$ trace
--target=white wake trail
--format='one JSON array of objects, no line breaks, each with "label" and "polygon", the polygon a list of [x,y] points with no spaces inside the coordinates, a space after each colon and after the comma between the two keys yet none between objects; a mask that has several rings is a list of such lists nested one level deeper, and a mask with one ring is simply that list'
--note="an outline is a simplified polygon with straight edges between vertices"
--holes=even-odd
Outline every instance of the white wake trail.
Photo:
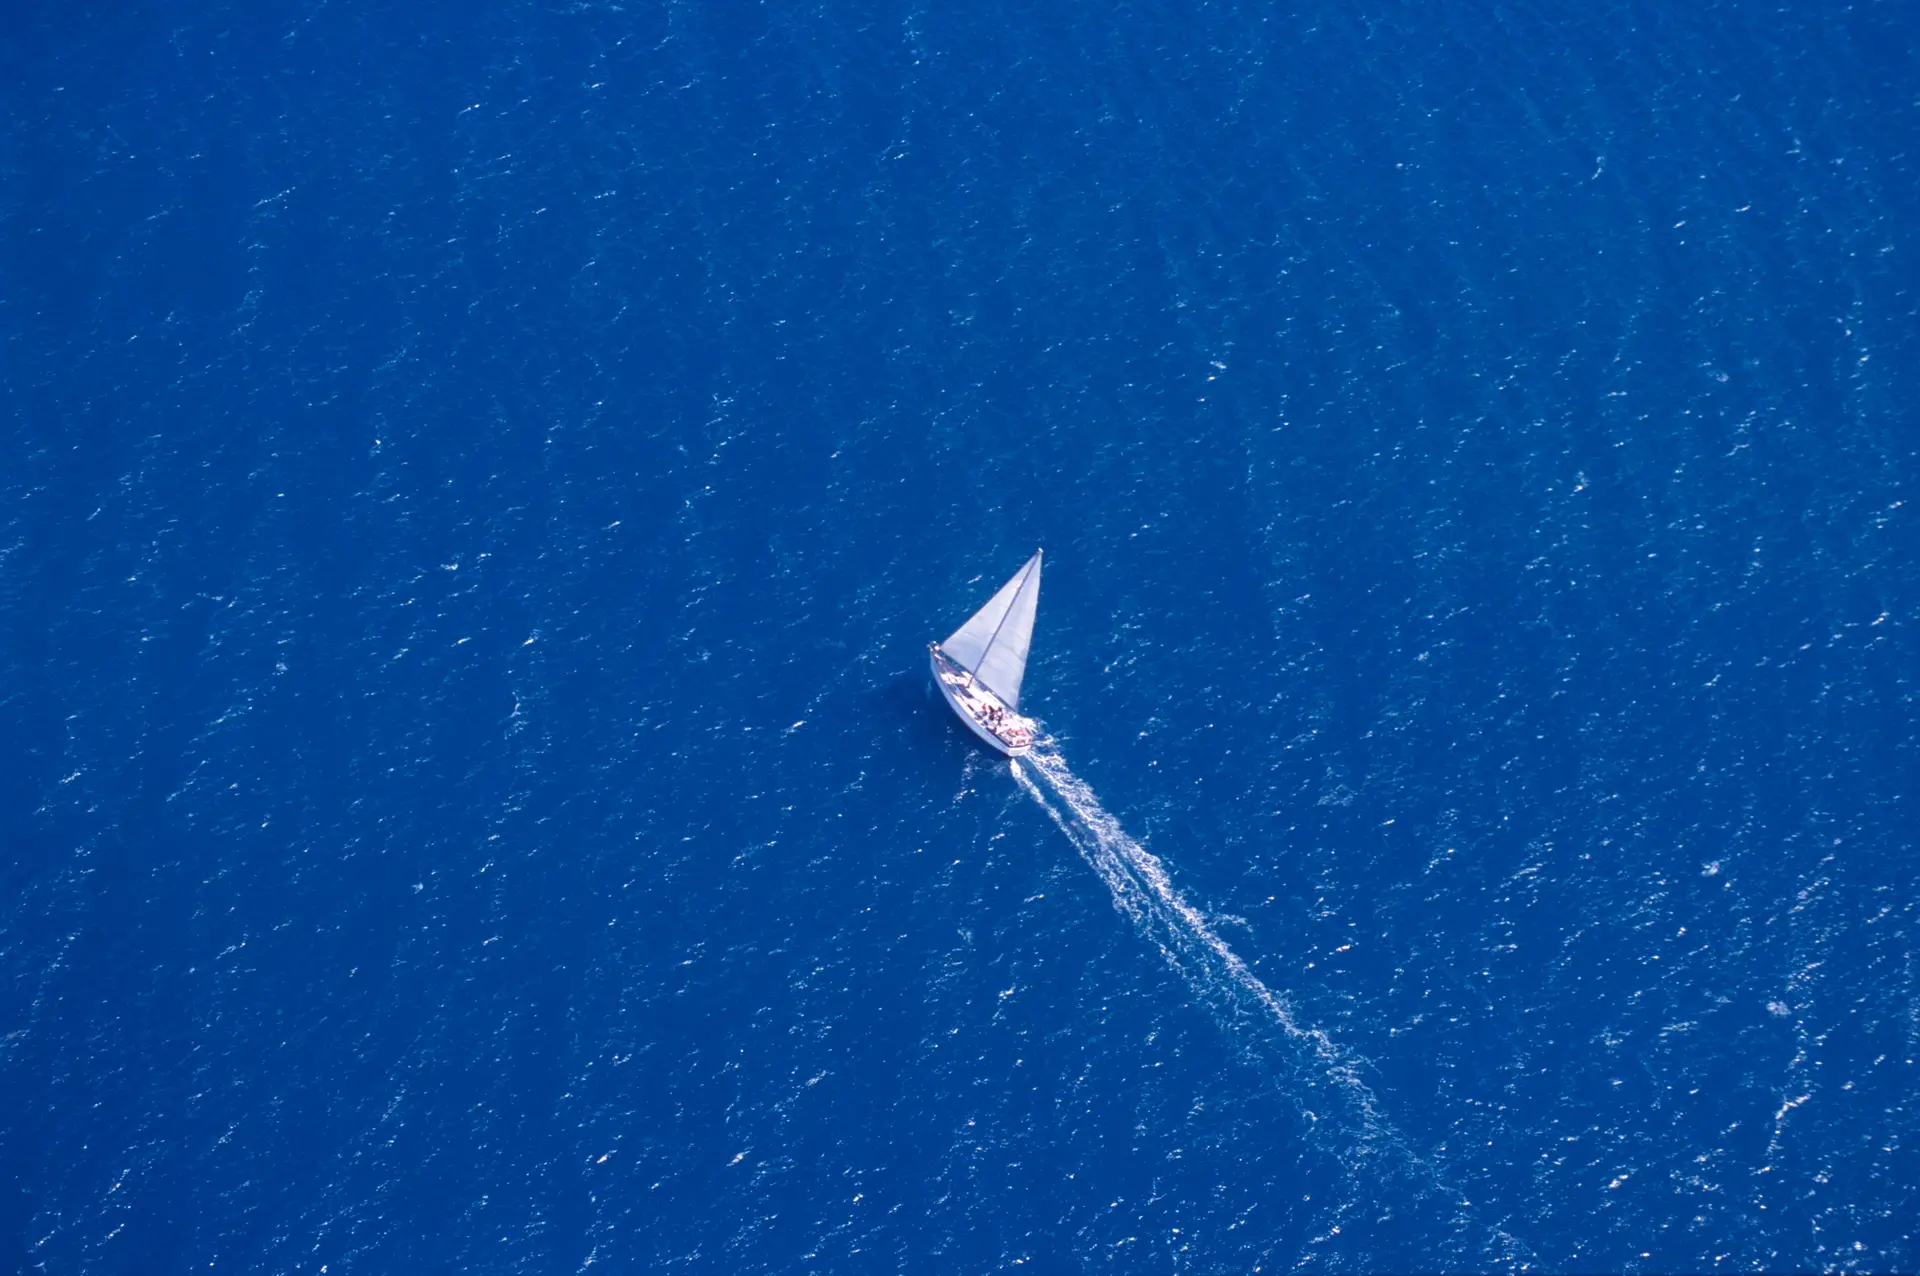
[{"label": "white wake trail", "polygon": [[1343,1093],[1374,1134],[1388,1134],[1371,1092],[1359,1074],[1362,1063],[1320,1029],[1301,1025],[1287,999],[1267,986],[1215,930],[1205,915],[1178,893],[1160,859],[1131,837],[1057,752],[1039,748],[1012,765],[1017,782],[1045,811],[1107,885],[1115,903],[1158,947],[1166,959],[1202,997],[1239,1018],[1277,1029],[1304,1050],[1327,1082]]},{"label": "white wake trail", "polygon": [[[1287,998],[1266,985],[1173,884],[1162,861],[1131,837],[1058,753],[1043,746],[1012,762],[1013,777],[1062,831],[1110,890],[1114,903],[1155,946],[1201,998],[1223,1014],[1228,1027],[1253,1030],[1247,1053],[1273,1063],[1273,1052],[1259,1048],[1262,1040],[1287,1043],[1290,1091],[1348,1176],[1346,1199],[1334,1212],[1344,1222],[1368,1200],[1404,1194],[1434,1203],[1460,1239],[1487,1230],[1470,1222],[1472,1207],[1384,1116],[1362,1074],[1367,1063],[1320,1029],[1302,1024]],[[1532,1258],[1525,1243],[1496,1227],[1475,1258],[1524,1268]]]}]

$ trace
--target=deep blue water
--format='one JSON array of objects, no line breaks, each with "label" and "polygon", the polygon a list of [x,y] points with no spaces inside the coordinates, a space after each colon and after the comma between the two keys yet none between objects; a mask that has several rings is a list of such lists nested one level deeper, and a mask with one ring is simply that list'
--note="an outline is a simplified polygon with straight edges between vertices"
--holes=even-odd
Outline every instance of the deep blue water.
[{"label": "deep blue water", "polygon": [[[1920,1264],[1920,863],[1915,854],[1920,601],[1920,19],[1909,5],[1251,6],[21,4],[0,18],[0,1266],[27,1271],[649,1271],[1911,1270]],[[1201,926],[1127,914],[1082,823],[1062,829],[932,694],[922,654],[1040,544],[1049,560],[1025,701],[1104,812],[1162,864]],[[1286,1008],[1294,1034],[1250,1004],[1202,929]]]}]

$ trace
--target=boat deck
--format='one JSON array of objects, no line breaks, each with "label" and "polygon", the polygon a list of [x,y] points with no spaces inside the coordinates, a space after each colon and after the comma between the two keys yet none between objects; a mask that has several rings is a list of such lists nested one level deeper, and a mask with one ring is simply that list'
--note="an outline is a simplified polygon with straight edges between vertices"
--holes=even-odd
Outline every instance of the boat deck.
[{"label": "boat deck", "polygon": [[938,645],[930,645],[935,674],[945,696],[977,734],[1011,757],[1029,752],[1036,737],[1035,724],[1007,706],[989,689],[980,684],[939,650]]}]

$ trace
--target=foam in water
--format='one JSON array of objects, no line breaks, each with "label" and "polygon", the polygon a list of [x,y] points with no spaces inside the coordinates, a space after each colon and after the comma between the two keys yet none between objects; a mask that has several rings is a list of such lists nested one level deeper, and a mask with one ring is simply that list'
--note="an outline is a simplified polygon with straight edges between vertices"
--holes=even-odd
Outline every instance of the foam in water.
[{"label": "foam in water", "polygon": [[[1362,1074],[1366,1061],[1335,1042],[1324,1030],[1302,1024],[1287,998],[1266,985],[1173,885],[1162,861],[1131,837],[1058,753],[1043,745],[1012,764],[1014,778],[1056,824],[1107,886],[1118,909],[1149,939],[1202,1000],[1217,1011],[1228,1028],[1248,1031],[1247,1051],[1270,1063],[1274,1053],[1261,1047],[1269,1041],[1285,1043],[1286,1082],[1312,1127],[1336,1143],[1332,1150],[1348,1173],[1340,1216],[1361,1208],[1367,1196],[1363,1176],[1376,1190],[1388,1185],[1440,1203],[1453,1217],[1457,1235],[1477,1231],[1463,1212],[1471,1207],[1384,1117]],[[1525,1244],[1497,1229],[1481,1255],[1524,1267],[1528,1257]]]},{"label": "foam in water", "polygon": [[1232,1019],[1275,1028],[1305,1051],[1300,1063],[1311,1065],[1345,1094],[1370,1126],[1384,1130],[1375,1101],[1359,1072],[1364,1062],[1344,1050],[1321,1029],[1302,1026],[1286,998],[1269,988],[1213,928],[1206,916],[1177,892],[1160,860],[1129,835],[1057,752],[1038,749],[1012,765],[1016,781],[1037,801],[1109,887],[1116,905],[1153,941],[1168,961],[1207,1002],[1227,1011]]}]

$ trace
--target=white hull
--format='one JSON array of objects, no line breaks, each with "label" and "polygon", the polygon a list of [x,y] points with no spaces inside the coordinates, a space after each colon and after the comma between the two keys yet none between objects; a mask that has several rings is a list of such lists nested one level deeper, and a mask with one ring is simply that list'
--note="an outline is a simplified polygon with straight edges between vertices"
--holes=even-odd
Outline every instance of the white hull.
[{"label": "white hull", "polygon": [[[934,648],[929,655],[934,682],[958,718],[984,743],[1005,756],[1016,757],[1026,755],[1032,747],[1033,732],[1032,724],[1001,705],[997,698],[976,683],[968,685],[965,673]],[[983,721],[984,710],[990,706],[1005,712],[1003,729],[1008,731],[1012,739],[1004,739]]]}]

